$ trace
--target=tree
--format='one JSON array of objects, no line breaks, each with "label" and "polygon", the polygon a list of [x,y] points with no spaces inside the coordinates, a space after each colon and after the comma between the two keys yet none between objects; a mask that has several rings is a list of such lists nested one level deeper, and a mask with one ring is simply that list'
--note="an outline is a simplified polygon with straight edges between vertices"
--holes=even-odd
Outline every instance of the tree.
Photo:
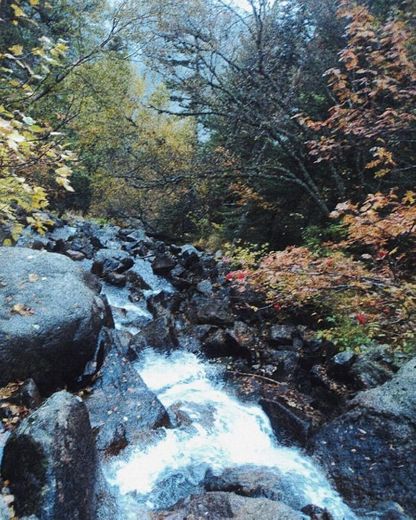
[{"label": "tree", "polygon": [[[34,120],[27,111],[27,100],[33,96],[35,91],[45,78],[45,62],[59,68],[61,58],[65,55],[67,48],[63,41],[53,42],[46,38],[41,38],[37,47],[27,48],[20,44],[14,44],[3,50],[0,55],[0,86],[1,90],[0,107],[0,219],[2,223],[12,224],[11,235],[15,239],[21,227],[16,217],[19,208],[27,211],[27,221],[42,231],[44,224],[40,211],[47,206],[47,194],[44,188],[46,179],[53,178],[57,186],[61,186],[68,190],[73,190],[68,180],[72,170],[69,165],[74,159],[73,154],[67,150],[61,135],[55,132],[47,125]],[[13,24],[17,25],[26,15],[20,4],[10,4],[14,12]],[[47,66],[47,74],[51,70]]]},{"label": "tree", "polygon": [[308,141],[310,153],[318,163],[326,160],[326,164],[333,164],[347,176],[352,177],[358,190],[373,189],[381,183],[391,186],[395,181],[407,189],[414,185],[416,167],[412,151],[416,135],[416,117],[414,110],[416,99],[416,66],[411,49],[413,34],[409,24],[398,16],[381,23],[365,6],[352,2],[344,2],[344,6],[339,12],[339,16],[349,19],[346,31],[347,44],[340,54],[340,67],[329,69],[326,73],[336,103],[332,106],[326,119],[318,121],[300,115],[298,119],[310,129],[318,133],[319,138]]}]

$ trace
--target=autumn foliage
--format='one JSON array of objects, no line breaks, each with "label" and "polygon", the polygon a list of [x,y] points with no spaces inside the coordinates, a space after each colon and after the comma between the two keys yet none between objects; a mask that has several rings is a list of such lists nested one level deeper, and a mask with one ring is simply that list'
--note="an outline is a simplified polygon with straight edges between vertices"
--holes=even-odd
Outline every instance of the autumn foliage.
[{"label": "autumn foliage", "polygon": [[317,162],[334,160],[348,153],[353,152],[358,163],[362,162],[364,170],[377,177],[382,177],[391,172],[406,166],[400,163],[400,154],[407,149],[410,136],[415,132],[416,116],[414,109],[416,98],[416,65],[412,57],[412,49],[411,44],[414,37],[411,26],[406,24],[406,20],[397,18],[382,23],[364,6],[354,2],[344,1],[339,12],[340,17],[348,20],[346,32],[347,44],[340,54],[339,67],[328,70],[325,75],[336,102],[325,120],[316,121],[304,115],[297,116],[303,124],[319,136],[307,142],[311,154]]},{"label": "autumn foliage", "polygon": [[[45,222],[40,212],[48,206],[48,191],[61,187],[72,192],[69,178],[72,172],[70,165],[76,157],[65,146],[61,133],[56,131],[46,122],[37,121],[30,116],[31,105],[54,68],[60,67],[60,62],[68,50],[64,41],[53,42],[39,32],[38,46],[27,48],[19,44],[10,45],[7,49],[0,49],[0,224],[10,223],[12,238],[17,238],[22,226],[16,218],[17,208],[23,209],[27,216],[27,222],[32,225],[39,231],[43,230]],[[14,15],[10,23],[17,26],[24,23],[29,23],[31,6],[35,4],[31,1],[12,5]],[[22,9],[24,3],[29,12]],[[35,22],[31,21],[32,25],[36,26]]]},{"label": "autumn foliage", "polygon": [[229,278],[244,288],[249,286],[262,292],[270,306],[283,318],[295,315],[300,316],[323,336],[334,341],[341,348],[359,348],[373,341],[387,342],[399,348],[414,348],[416,343],[416,194],[412,191],[393,186],[396,178],[411,169],[402,157],[409,157],[408,148],[415,131],[416,67],[412,54],[413,34],[405,19],[397,17],[384,22],[375,18],[365,6],[345,1],[339,12],[339,17],[348,19],[346,31],[347,44],[340,54],[339,67],[328,70],[326,74],[335,102],[326,119],[317,121],[304,114],[296,117],[314,135],[307,143],[310,156],[317,162],[332,165],[349,164],[351,155],[361,167],[359,174],[375,181],[387,179],[388,189],[368,194],[363,193],[359,200],[340,203],[330,215],[338,224],[341,234],[338,240],[325,241],[319,252],[303,247],[292,247],[266,255],[255,269],[242,279],[238,274]]}]

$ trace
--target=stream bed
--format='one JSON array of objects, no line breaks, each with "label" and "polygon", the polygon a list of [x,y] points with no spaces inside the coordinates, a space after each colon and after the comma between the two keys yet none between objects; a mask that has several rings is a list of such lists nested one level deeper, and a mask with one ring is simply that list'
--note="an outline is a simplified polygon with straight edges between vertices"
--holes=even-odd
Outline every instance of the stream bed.
[{"label": "stream bed", "polygon": [[[327,509],[335,520],[352,520],[356,517],[328,481],[322,469],[299,449],[279,445],[268,418],[259,405],[240,400],[231,386],[225,383],[219,366],[185,350],[179,349],[168,354],[147,348],[135,363],[136,371],[172,416],[176,417],[172,428],[163,428],[144,438],[138,445],[128,447],[117,456],[110,459],[104,468],[105,476],[118,502],[120,520],[136,520],[146,518],[148,512],[169,509],[182,499],[204,491],[204,483],[208,475],[215,477],[232,468],[266,469],[275,471],[283,502],[297,510],[311,504]],[[140,265],[140,273],[151,288],[138,303],[130,301],[127,290],[105,285],[103,290],[113,310],[116,328],[134,335],[139,333],[142,324],[152,319],[146,307],[146,298],[163,290],[170,292],[174,290],[166,280],[153,274],[147,265]]]}]

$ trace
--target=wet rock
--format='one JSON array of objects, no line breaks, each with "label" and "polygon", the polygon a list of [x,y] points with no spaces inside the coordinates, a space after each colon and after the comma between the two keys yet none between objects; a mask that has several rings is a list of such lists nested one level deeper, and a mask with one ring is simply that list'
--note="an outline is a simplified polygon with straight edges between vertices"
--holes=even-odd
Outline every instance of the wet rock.
[{"label": "wet rock", "polygon": [[190,268],[195,264],[199,263],[201,252],[197,250],[194,246],[188,244],[181,247],[180,257],[182,265],[186,268]]},{"label": "wet rock", "polygon": [[93,520],[95,516],[95,483],[97,471],[97,460],[93,437],[86,407],[79,399],[66,392],[59,392],[51,397],[35,412],[21,423],[17,430],[11,435],[6,444],[2,466],[2,475],[10,481],[11,490],[15,498],[14,507],[18,516],[35,515],[41,520],[52,520],[68,518],[76,520]]},{"label": "wet rock", "polygon": [[300,509],[302,510],[300,511],[313,520],[333,520],[333,517],[327,510],[317,506],[313,505],[308,505]]},{"label": "wet rock", "polygon": [[70,242],[70,247],[69,249],[75,252],[79,252],[83,254],[87,259],[92,259],[94,254],[94,247],[89,238],[80,236],[74,239]]},{"label": "wet rock", "polygon": [[359,355],[350,368],[350,376],[359,389],[367,389],[375,387],[384,383],[393,377],[394,373],[398,370],[398,364],[392,351],[388,346],[380,345],[370,347],[366,347],[363,353]]},{"label": "wet rock", "polygon": [[202,294],[206,296],[210,296],[213,292],[213,287],[212,283],[208,280],[202,280],[202,281],[198,283],[196,289]]},{"label": "wet rock", "polygon": [[296,352],[290,351],[282,350],[271,353],[271,357],[273,361],[275,368],[274,372],[273,377],[280,381],[285,381],[294,380],[297,374],[297,371],[299,367],[300,354]]},{"label": "wet rock", "polygon": [[212,328],[203,341],[202,348],[203,353],[209,358],[228,357],[228,356],[235,357],[240,357],[248,359],[250,358],[250,351],[239,344],[233,337],[233,336],[224,330],[219,328]]},{"label": "wet rock", "polygon": [[152,268],[155,274],[159,275],[163,275],[165,276],[169,274],[176,265],[176,261],[170,256],[165,254],[161,254],[156,256],[152,263]]},{"label": "wet rock", "polygon": [[400,504],[410,516],[416,508],[416,358],[405,365],[392,380],[378,387],[358,394],[351,404],[351,409],[321,429],[313,440],[312,447],[335,481],[339,490],[353,505],[371,507],[375,507],[379,501],[391,500]]},{"label": "wet rock", "polygon": [[34,410],[41,404],[42,400],[39,390],[36,384],[33,379],[27,379],[22,385],[19,389],[17,395],[13,398],[13,402],[20,406],[24,406],[30,410]]},{"label": "wet rock", "polygon": [[65,253],[71,260],[76,261],[81,261],[85,259],[85,254],[79,251],[75,251],[68,249]]},{"label": "wet rock", "polygon": [[169,415],[171,423],[173,428],[181,428],[185,427],[186,428],[192,426],[193,421],[188,413],[182,409],[181,403],[175,403],[168,408],[167,411]]},{"label": "wet rock", "polygon": [[108,273],[105,277],[105,279],[108,283],[117,287],[122,287],[126,286],[127,282],[127,278],[126,275],[115,272],[110,272],[112,273]]},{"label": "wet rock", "polygon": [[146,240],[147,238],[144,229],[138,229],[130,230],[132,229],[127,229],[125,230],[121,230],[121,232],[120,233],[124,241],[132,243],[138,243]]},{"label": "wet rock", "polygon": [[234,319],[230,309],[229,304],[226,299],[215,297],[210,298],[199,296],[193,296],[191,304],[191,318],[195,323],[202,324],[209,324],[222,326],[223,325],[230,325],[233,323]]},{"label": "wet rock", "polygon": [[169,280],[173,286],[177,289],[181,291],[186,290],[192,287],[192,282],[188,279],[176,276],[172,276],[172,273],[169,279]]},{"label": "wet rock", "polygon": [[270,340],[273,344],[278,345],[286,345],[291,344],[294,337],[298,334],[298,330],[294,325],[286,324],[275,324],[270,329]]},{"label": "wet rock", "polygon": [[132,339],[131,348],[138,352],[149,347],[164,350],[169,350],[177,348],[179,344],[176,331],[172,319],[168,316],[162,316],[143,326],[139,334]]},{"label": "wet rock", "polygon": [[181,294],[164,291],[160,292],[152,295],[147,298],[147,307],[149,311],[156,317],[163,317],[161,316],[171,317],[171,315],[177,313],[182,300]]},{"label": "wet rock", "polygon": [[96,255],[91,271],[98,276],[102,277],[106,277],[113,273],[122,274],[133,266],[134,262],[127,252],[117,249],[101,249]]},{"label": "wet rock", "polygon": [[207,474],[204,482],[204,486],[207,491],[215,491],[232,492],[242,496],[254,498],[266,498],[275,501],[282,501],[291,507],[298,509],[301,505],[301,500],[297,499],[298,494],[298,490],[286,482],[282,475],[278,470],[269,468],[264,468],[248,465],[235,468],[226,469],[220,476],[215,476],[210,473]]},{"label": "wet rock", "polygon": [[154,394],[149,390],[128,359],[130,355],[128,351],[128,346],[121,340],[117,331],[108,331],[111,348],[107,354],[93,387],[91,395],[87,396],[85,401],[89,411],[93,428],[97,433],[96,442],[98,450],[105,455],[114,455],[131,443],[135,442],[144,432],[171,424],[165,409]]},{"label": "wet rock", "polygon": [[105,308],[101,299],[86,285],[84,275],[80,268],[68,258],[61,255],[22,248],[0,248],[0,275],[2,283],[0,289],[0,385],[4,385],[13,380],[33,378],[41,390],[51,389],[73,383],[83,371],[85,365],[94,355],[98,335],[105,317]]},{"label": "wet rock", "polygon": [[74,238],[75,238],[77,230],[76,227],[68,226],[61,226],[63,227],[56,228],[51,232],[48,235],[52,240],[56,242],[58,241],[67,242]]},{"label": "wet rock", "polygon": [[132,287],[134,289],[137,291],[150,290],[151,288],[140,273],[132,270],[127,273],[127,280]]},{"label": "wet rock", "polygon": [[102,227],[96,227],[89,230],[89,233],[92,238],[92,242],[97,249],[100,248],[117,249],[119,244],[118,235],[120,231],[120,227],[111,225],[107,225]]},{"label": "wet rock", "polygon": [[208,520],[221,520],[231,518],[238,520],[302,520],[302,514],[279,502],[272,501],[264,498],[249,498],[237,495],[233,493],[219,492],[209,492],[204,494],[192,497],[186,500],[175,508],[170,512],[162,513],[154,513],[151,518],[154,520],[197,520],[201,519]]},{"label": "wet rock", "polygon": [[352,351],[347,350],[337,354],[330,359],[328,363],[328,372],[331,376],[344,381],[349,380],[351,376],[350,369],[356,359],[356,354]]},{"label": "wet rock", "polygon": [[269,418],[272,426],[278,439],[284,443],[289,444],[294,442],[298,444],[304,445],[322,421],[322,415],[315,409],[311,405],[312,400],[303,394],[291,388],[286,383],[279,383],[275,385],[265,383],[260,386],[260,399],[259,403]]}]

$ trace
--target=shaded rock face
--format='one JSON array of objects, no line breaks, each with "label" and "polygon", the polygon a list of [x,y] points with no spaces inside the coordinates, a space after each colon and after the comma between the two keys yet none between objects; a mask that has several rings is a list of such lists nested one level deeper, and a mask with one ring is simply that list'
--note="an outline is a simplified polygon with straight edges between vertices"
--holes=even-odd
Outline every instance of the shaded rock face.
[{"label": "shaded rock face", "polygon": [[147,387],[136,371],[128,360],[129,352],[116,331],[108,330],[106,334],[110,349],[100,370],[91,395],[86,401],[90,414],[92,426],[96,432],[96,442],[98,450],[104,455],[116,454],[128,445],[137,441],[144,432],[164,426],[169,426],[170,422],[167,412],[155,395]]},{"label": "shaded rock face", "polygon": [[202,495],[196,496],[186,501],[175,509],[170,512],[162,513],[157,513],[152,516],[153,520],[220,520],[231,518],[238,520],[301,520],[304,518],[302,514],[297,512],[285,505],[281,503],[262,498],[249,498],[240,496],[233,493],[219,492],[209,492]]},{"label": "shaded rock face", "polygon": [[95,518],[95,485],[97,470],[97,459],[93,436],[86,407],[79,399],[64,391],[55,394],[50,398],[35,412],[22,422],[16,431],[11,435],[6,444],[2,466],[2,476],[10,482],[10,488],[15,497],[14,506],[18,517],[35,515],[41,520],[69,519],[74,520],[91,520]]},{"label": "shaded rock face", "polygon": [[351,403],[351,409],[320,430],[313,440],[313,450],[327,468],[336,483],[339,490],[354,506],[376,507],[379,502],[391,500],[399,503],[410,516],[416,509],[416,358],[404,365],[391,381],[373,389],[359,393]]},{"label": "shaded rock face", "polygon": [[7,248],[1,247],[0,255],[0,385],[4,385],[13,380],[32,378],[41,389],[49,389],[73,383],[82,372],[87,361],[93,356],[96,346],[97,338],[105,313],[105,308],[100,298],[86,284],[82,272],[73,261],[61,255],[22,248]]}]

